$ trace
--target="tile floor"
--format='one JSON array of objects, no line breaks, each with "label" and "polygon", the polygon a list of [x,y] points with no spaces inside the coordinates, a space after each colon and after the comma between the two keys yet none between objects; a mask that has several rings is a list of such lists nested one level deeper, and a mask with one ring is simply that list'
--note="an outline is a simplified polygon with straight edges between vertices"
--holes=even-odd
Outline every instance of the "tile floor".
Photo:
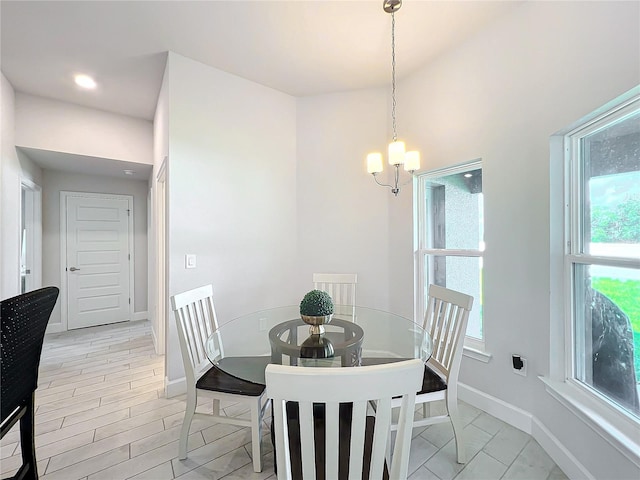
[{"label": "tile floor", "polygon": [[[211,479],[275,479],[268,426],[264,429],[263,445],[265,465],[262,473],[253,473],[250,455],[250,434],[248,429],[202,421],[193,421],[189,442],[189,458],[184,461],[177,460],[178,440],[185,404],[184,396],[168,399],[163,394],[164,358],[155,356],[148,321],[96,327],[47,336],[43,348],[36,402],[36,442],[39,473],[42,480]],[[465,465],[456,464],[452,429],[449,424],[434,425],[424,429],[415,429],[410,460],[410,479],[473,480],[513,479],[546,480],[566,479],[565,475],[530,436],[467,404],[462,404],[468,461]],[[21,463],[18,432],[15,428],[2,439],[0,451],[0,469],[3,477],[12,474]],[[244,414],[230,403],[224,407],[228,415]],[[203,412],[210,406],[205,402],[199,408]]]}]

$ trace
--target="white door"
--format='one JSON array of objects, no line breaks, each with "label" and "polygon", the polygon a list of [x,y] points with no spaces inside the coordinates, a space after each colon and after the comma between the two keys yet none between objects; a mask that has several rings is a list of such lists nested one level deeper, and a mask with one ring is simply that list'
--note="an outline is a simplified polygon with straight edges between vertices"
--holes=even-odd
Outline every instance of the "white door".
[{"label": "white door", "polygon": [[131,197],[66,196],[66,252],[67,318],[68,329],[73,329],[126,321],[130,320],[130,243],[129,218],[132,202]]}]

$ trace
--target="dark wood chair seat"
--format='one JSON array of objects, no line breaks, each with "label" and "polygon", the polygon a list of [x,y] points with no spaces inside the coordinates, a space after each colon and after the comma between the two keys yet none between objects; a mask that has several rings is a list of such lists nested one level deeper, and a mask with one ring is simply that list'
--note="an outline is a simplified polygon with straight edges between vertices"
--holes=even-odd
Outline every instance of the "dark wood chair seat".
[{"label": "dark wood chair seat", "polygon": [[[251,382],[238,378],[222,370],[216,366],[212,366],[196,383],[196,388],[206,390],[215,391],[239,395],[256,396],[262,395],[265,389],[265,385]],[[238,362],[249,368],[261,368],[263,372],[270,360],[270,357],[234,357],[222,359],[231,362]]]},{"label": "dark wood chair seat", "polygon": [[447,385],[445,381],[436,373],[427,366],[425,366],[424,371],[422,387],[418,394],[419,395],[421,394],[435,392],[445,390],[447,389]]}]

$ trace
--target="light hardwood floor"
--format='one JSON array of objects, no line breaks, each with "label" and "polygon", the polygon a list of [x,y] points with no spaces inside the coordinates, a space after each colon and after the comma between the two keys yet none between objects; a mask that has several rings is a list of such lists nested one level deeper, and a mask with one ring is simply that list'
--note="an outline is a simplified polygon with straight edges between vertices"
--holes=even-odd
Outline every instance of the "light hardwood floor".
[{"label": "light hardwood floor", "polygon": [[[189,442],[189,458],[183,462],[177,459],[179,433],[185,406],[185,396],[168,399],[163,394],[164,357],[155,356],[148,321],[83,329],[47,336],[43,348],[36,401],[36,442],[39,473],[42,480],[209,479],[275,479],[269,436],[269,425],[265,423],[263,443],[264,469],[262,473],[253,473],[250,455],[250,433],[249,429],[203,421],[193,421]],[[414,430],[410,462],[410,480],[426,479],[487,480],[509,479],[552,480],[566,479],[563,473],[531,437],[471,406],[461,404],[464,417],[468,464],[456,464],[452,429],[448,423]],[[21,463],[17,427],[2,439],[0,451],[2,477],[12,474]],[[248,415],[229,403],[224,409],[227,415]],[[199,411],[210,411],[211,406],[205,402],[199,406]]]}]

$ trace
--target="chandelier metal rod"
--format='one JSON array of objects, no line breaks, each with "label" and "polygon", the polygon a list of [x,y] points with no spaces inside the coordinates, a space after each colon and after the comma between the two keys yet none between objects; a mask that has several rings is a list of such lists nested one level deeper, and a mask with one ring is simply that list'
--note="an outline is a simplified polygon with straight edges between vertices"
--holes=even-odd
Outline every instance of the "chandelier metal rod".
[{"label": "chandelier metal rod", "polygon": [[396,120],[396,76],[395,72],[396,68],[395,55],[395,18],[394,11],[391,12],[392,21],[391,50],[392,56],[392,60],[391,64],[392,68],[392,117],[393,139],[394,142],[397,141]]}]

